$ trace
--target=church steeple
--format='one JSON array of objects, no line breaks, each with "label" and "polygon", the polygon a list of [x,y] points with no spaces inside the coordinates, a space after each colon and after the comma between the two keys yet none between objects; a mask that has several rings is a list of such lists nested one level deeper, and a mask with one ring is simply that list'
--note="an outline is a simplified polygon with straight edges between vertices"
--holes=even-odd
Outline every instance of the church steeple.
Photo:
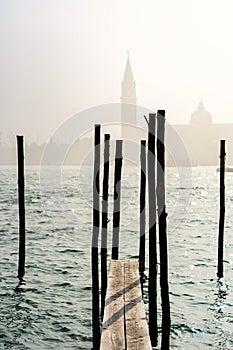
[{"label": "church steeple", "polygon": [[128,55],[123,79],[121,83],[121,115],[122,127],[121,134],[123,139],[128,139],[132,136],[133,130],[137,125],[137,114],[136,105],[137,101],[136,94],[136,84],[134,78],[132,69],[129,57],[129,52]]},{"label": "church steeple", "polygon": [[129,51],[128,53],[127,60],[125,69],[124,76],[123,80],[121,84],[121,102],[124,103],[136,104],[137,100],[136,95],[136,84],[133,75],[133,73],[129,57]]},{"label": "church steeple", "polygon": [[124,74],[124,80],[127,80],[134,81],[132,69],[131,64],[129,58],[129,52],[127,52],[127,61]]}]

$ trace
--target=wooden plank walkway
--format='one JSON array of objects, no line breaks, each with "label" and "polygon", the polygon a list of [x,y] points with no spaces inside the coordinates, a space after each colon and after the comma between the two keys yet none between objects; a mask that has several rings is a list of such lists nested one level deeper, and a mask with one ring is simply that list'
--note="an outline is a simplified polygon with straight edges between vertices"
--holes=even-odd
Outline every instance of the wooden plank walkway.
[{"label": "wooden plank walkway", "polygon": [[138,261],[128,260],[111,260],[108,281],[107,293],[106,295],[104,317],[102,330],[100,350],[150,350],[152,349],[145,312],[144,305],[142,298],[138,264]]}]

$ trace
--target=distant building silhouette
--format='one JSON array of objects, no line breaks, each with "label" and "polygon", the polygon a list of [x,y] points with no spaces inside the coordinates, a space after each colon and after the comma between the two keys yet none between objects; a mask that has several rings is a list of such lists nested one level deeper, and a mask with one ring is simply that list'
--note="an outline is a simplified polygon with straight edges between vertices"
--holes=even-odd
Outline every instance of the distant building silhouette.
[{"label": "distant building silhouette", "polygon": [[122,121],[121,134],[122,138],[129,139],[132,133],[132,126],[137,126],[137,114],[136,105],[137,101],[136,92],[136,83],[134,79],[133,73],[129,57],[129,52],[128,55],[125,70],[123,79],[121,83],[121,123]]},{"label": "distant building silhouette", "polygon": [[233,152],[231,152],[233,145],[233,124],[216,124],[212,122],[212,117],[210,113],[204,108],[204,104],[200,102],[197,110],[192,113],[190,120],[190,124],[186,125],[173,125],[174,128],[180,136],[190,155],[191,161],[194,166],[199,165],[217,165],[219,162],[219,144],[221,139],[226,140],[227,159],[227,164],[233,164]]},{"label": "distant building silhouette", "polygon": [[212,117],[210,113],[206,110],[202,101],[199,104],[198,109],[192,113],[190,121],[191,124],[201,124],[208,125],[212,124]]},{"label": "distant building silhouette", "polygon": [[[136,92],[136,83],[134,79],[133,73],[129,57],[129,53],[128,53],[126,65],[123,79],[121,85],[121,101],[122,103],[126,103],[136,105],[137,101]],[[132,119],[132,121],[136,122],[135,116],[133,114]]]},{"label": "distant building silhouette", "polygon": [[[191,114],[190,124],[171,124],[181,139],[190,156],[191,161],[193,165],[217,165],[219,161],[219,142],[222,138],[226,140],[226,149],[230,151],[227,154],[227,164],[233,164],[233,142],[233,124],[213,124],[211,114],[206,110],[202,101],[198,104],[198,108]],[[122,105],[121,110],[122,132],[121,135],[123,139],[138,142],[142,139],[147,137],[146,132],[146,126],[144,132],[142,129],[137,127],[136,84],[133,74],[132,68],[128,54],[123,80],[121,84],[121,101]],[[167,153],[167,160],[168,164],[172,165],[173,161]],[[186,163],[181,159],[179,159],[180,164],[186,165]],[[166,109],[166,106],[158,106],[158,109],[162,108]],[[167,132],[167,139],[172,136]]]},{"label": "distant building silhouette", "polygon": [[[193,165],[218,165],[219,161],[219,140],[226,139],[227,165],[233,165],[233,124],[213,124],[211,115],[205,108],[203,102],[200,102],[197,109],[191,115],[189,124],[172,124],[172,127],[180,137],[184,146],[188,152]],[[130,140],[135,142],[139,145],[140,139],[147,139],[147,126],[145,121],[143,128],[137,126],[137,116],[143,120],[143,115],[139,114],[140,108],[137,109],[136,85],[130,60],[128,55],[125,69],[123,79],[121,83],[121,136],[125,141]],[[92,164],[92,158],[93,142],[92,138],[86,137],[78,140],[70,147],[63,164],[70,165],[82,164],[85,159],[85,164]],[[8,133],[6,139],[0,132],[0,164],[16,164],[16,140],[14,133]],[[38,145],[35,143],[28,144],[25,141],[25,160],[26,164],[40,164],[42,155],[47,144]],[[46,164],[56,164],[58,155],[66,145],[58,145],[53,143],[51,138],[51,144],[49,156],[51,158],[46,161]],[[171,154],[174,150],[169,150],[166,155],[167,165],[174,165]],[[130,150],[131,144],[124,142],[125,150],[129,151],[133,156],[135,149]],[[174,137],[174,132],[172,136],[167,128],[165,133],[167,141]],[[183,159],[179,159],[179,165],[187,165]],[[159,106],[157,107],[166,109],[166,106]],[[119,135],[119,128],[116,133]]]}]

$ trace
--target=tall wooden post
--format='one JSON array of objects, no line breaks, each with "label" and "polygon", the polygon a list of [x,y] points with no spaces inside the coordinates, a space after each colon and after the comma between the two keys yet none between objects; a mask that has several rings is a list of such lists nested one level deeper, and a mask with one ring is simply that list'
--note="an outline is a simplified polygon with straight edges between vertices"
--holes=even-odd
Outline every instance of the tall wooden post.
[{"label": "tall wooden post", "polygon": [[144,280],[145,262],[145,223],[146,225],[145,212],[146,186],[146,140],[141,140],[140,161],[141,167],[140,188],[140,236],[139,257],[139,268],[142,296],[143,294],[143,284]]},{"label": "tall wooden post", "polygon": [[100,191],[99,185],[100,155],[100,125],[95,125],[94,146],[94,163],[93,186],[93,223],[92,246],[92,319],[93,341],[93,350],[99,350],[100,344],[100,331],[99,308],[99,274],[98,251],[98,244],[100,221],[100,215],[99,211],[100,203],[99,195]]},{"label": "tall wooden post", "polygon": [[226,157],[225,148],[225,140],[221,140],[220,143],[220,209],[219,228],[218,249],[218,265],[217,276],[219,279],[223,277],[223,256],[224,236],[224,231],[225,211],[225,155]]},{"label": "tall wooden post", "polygon": [[17,139],[18,159],[18,195],[19,217],[19,248],[18,271],[18,277],[20,281],[22,281],[25,274],[25,201],[24,192],[25,188],[24,183],[24,153],[23,136],[21,136],[17,135]]},{"label": "tall wooden post", "polygon": [[170,309],[169,294],[168,271],[168,257],[166,223],[166,219],[167,215],[165,205],[165,149],[164,144],[165,122],[165,111],[160,109],[157,113],[157,192],[158,215],[159,225],[159,233],[160,255],[160,281],[161,293],[162,315],[162,335],[161,350],[165,350],[169,349],[170,337]]},{"label": "tall wooden post", "polygon": [[107,285],[107,235],[108,213],[108,198],[109,176],[109,159],[110,135],[105,133],[104,146],[104,166],[103,185],[103,189],[102,212],[102,218],[101,251],[101,318],[103,318],[104,312],[105,300]]},{"label": "tall wooden post", "polygon": [[113,228],[112,249],[112,259],[117,260],[118,260],[119,250],[119,240],[120,218],[120,210],[121,188],[121,180],[122,158],[122,140],[116,140],[116,147],[115,162],[115,166],[114,187],[114,198],[113,219]]},{"label": "tall wooden post", "polygon": [[152,346],[153,347],[157,346],[158,331],[157,326],[157,248],[156,225],[156,199],[155,176],[155,122],[156,114],[149,114],[148,137],[148,187],[149,209],[149,282],[148,286],[149,300],[149,330]]}]

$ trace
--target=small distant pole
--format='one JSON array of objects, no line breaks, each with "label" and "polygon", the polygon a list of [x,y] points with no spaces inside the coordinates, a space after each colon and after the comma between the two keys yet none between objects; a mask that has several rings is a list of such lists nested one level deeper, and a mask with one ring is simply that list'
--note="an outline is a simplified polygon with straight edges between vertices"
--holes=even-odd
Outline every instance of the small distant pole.
[{"label": "small distant pole", "polygon": [[166,218],[167,216],[165,204],[165,149],[164,144],[165,122],[165,111],[160,109],[157,113],[157,192],[158,215],[159,225],[159,233],[160,255],[160,281],[161,293],[162,315],[162,335],[161,350],[165,350],[169,349],[170,337],[170,323],[171,325],[170,316],[169,288],[168,277],[168,257],[166,223]]},{"label": "small distant pole", "polygon": [[141,166],[140,188],[140,236],[139,257],[139,268],[142,296],[143,294],[143,284],[144,280],[145,262],[145,226],[146,222],[145,217],[145,210],[146,188],[146,140],[141,140],[140,160]]},{"label": "small distant pole", "polygon": [[121,180],[122,158],[122,145],[123,141],[121,140],[116,140],[116,144],[115,165],[114,186],[114,198],[113,219],[113,227],[112,248],[112,259],[114,260],[118,260],[119,250],[119,240],[120,218],[120,210],[121,188]]},{"label": "small distant pole", "polygon": [[100,212],[99,214],[100,202],[99,196],[100,190],[100,182],[99,178],[100,162],[100,130],[101,128],[99,124],[95,125],[94,146],[94,163],[93,186],[93,223],[92,246],[92,319],[93,341],[93,350],[99,350],[100,344],[100,331],[99,308],[99,274],[98,251],[98,244],[100,221]]},{"label": "small distant pole", "polygon": [[149,210],[149,281],[148,285],[149,303],[149,330],[152,347],[156,347],[158,342],[157,313],[157,246],[156,223],[156,199],[155,176],[155,124],[156,114],[149,114],[148,135],[148,170],[147,168],[148,176],[148,188]]},{"label": "small distant pole", "polygon": [[108,198],[109,176],[109,160],[110,134],[105,134],[104,145],[104,166],[103,185],[103,189],[102,212],[102,218],[101,251],[101,317],[102,319],[104,314],[105,300],[107,285],[107,235],[108,213]]},{"label": "small distant pole", "polygon": [[24,193],[25,189],[24,180],[24,141],[23,136],[21,136],[17,135],[17,139],[18,159],[18,195],[19,217],[19,249],[18,272],[18,278],[21,282],[22,281],[25,274],[25,197]]},{"label": "small distant pole", "polygon": [[219,279],[223,277],[223,255],[224,235],[224,231],[225,211],[225,155],[226,157],[225,148],[225,140],[221,140],[220,143],[220,209],[219,228],[218,249],[218,263],[217,276]]}]

